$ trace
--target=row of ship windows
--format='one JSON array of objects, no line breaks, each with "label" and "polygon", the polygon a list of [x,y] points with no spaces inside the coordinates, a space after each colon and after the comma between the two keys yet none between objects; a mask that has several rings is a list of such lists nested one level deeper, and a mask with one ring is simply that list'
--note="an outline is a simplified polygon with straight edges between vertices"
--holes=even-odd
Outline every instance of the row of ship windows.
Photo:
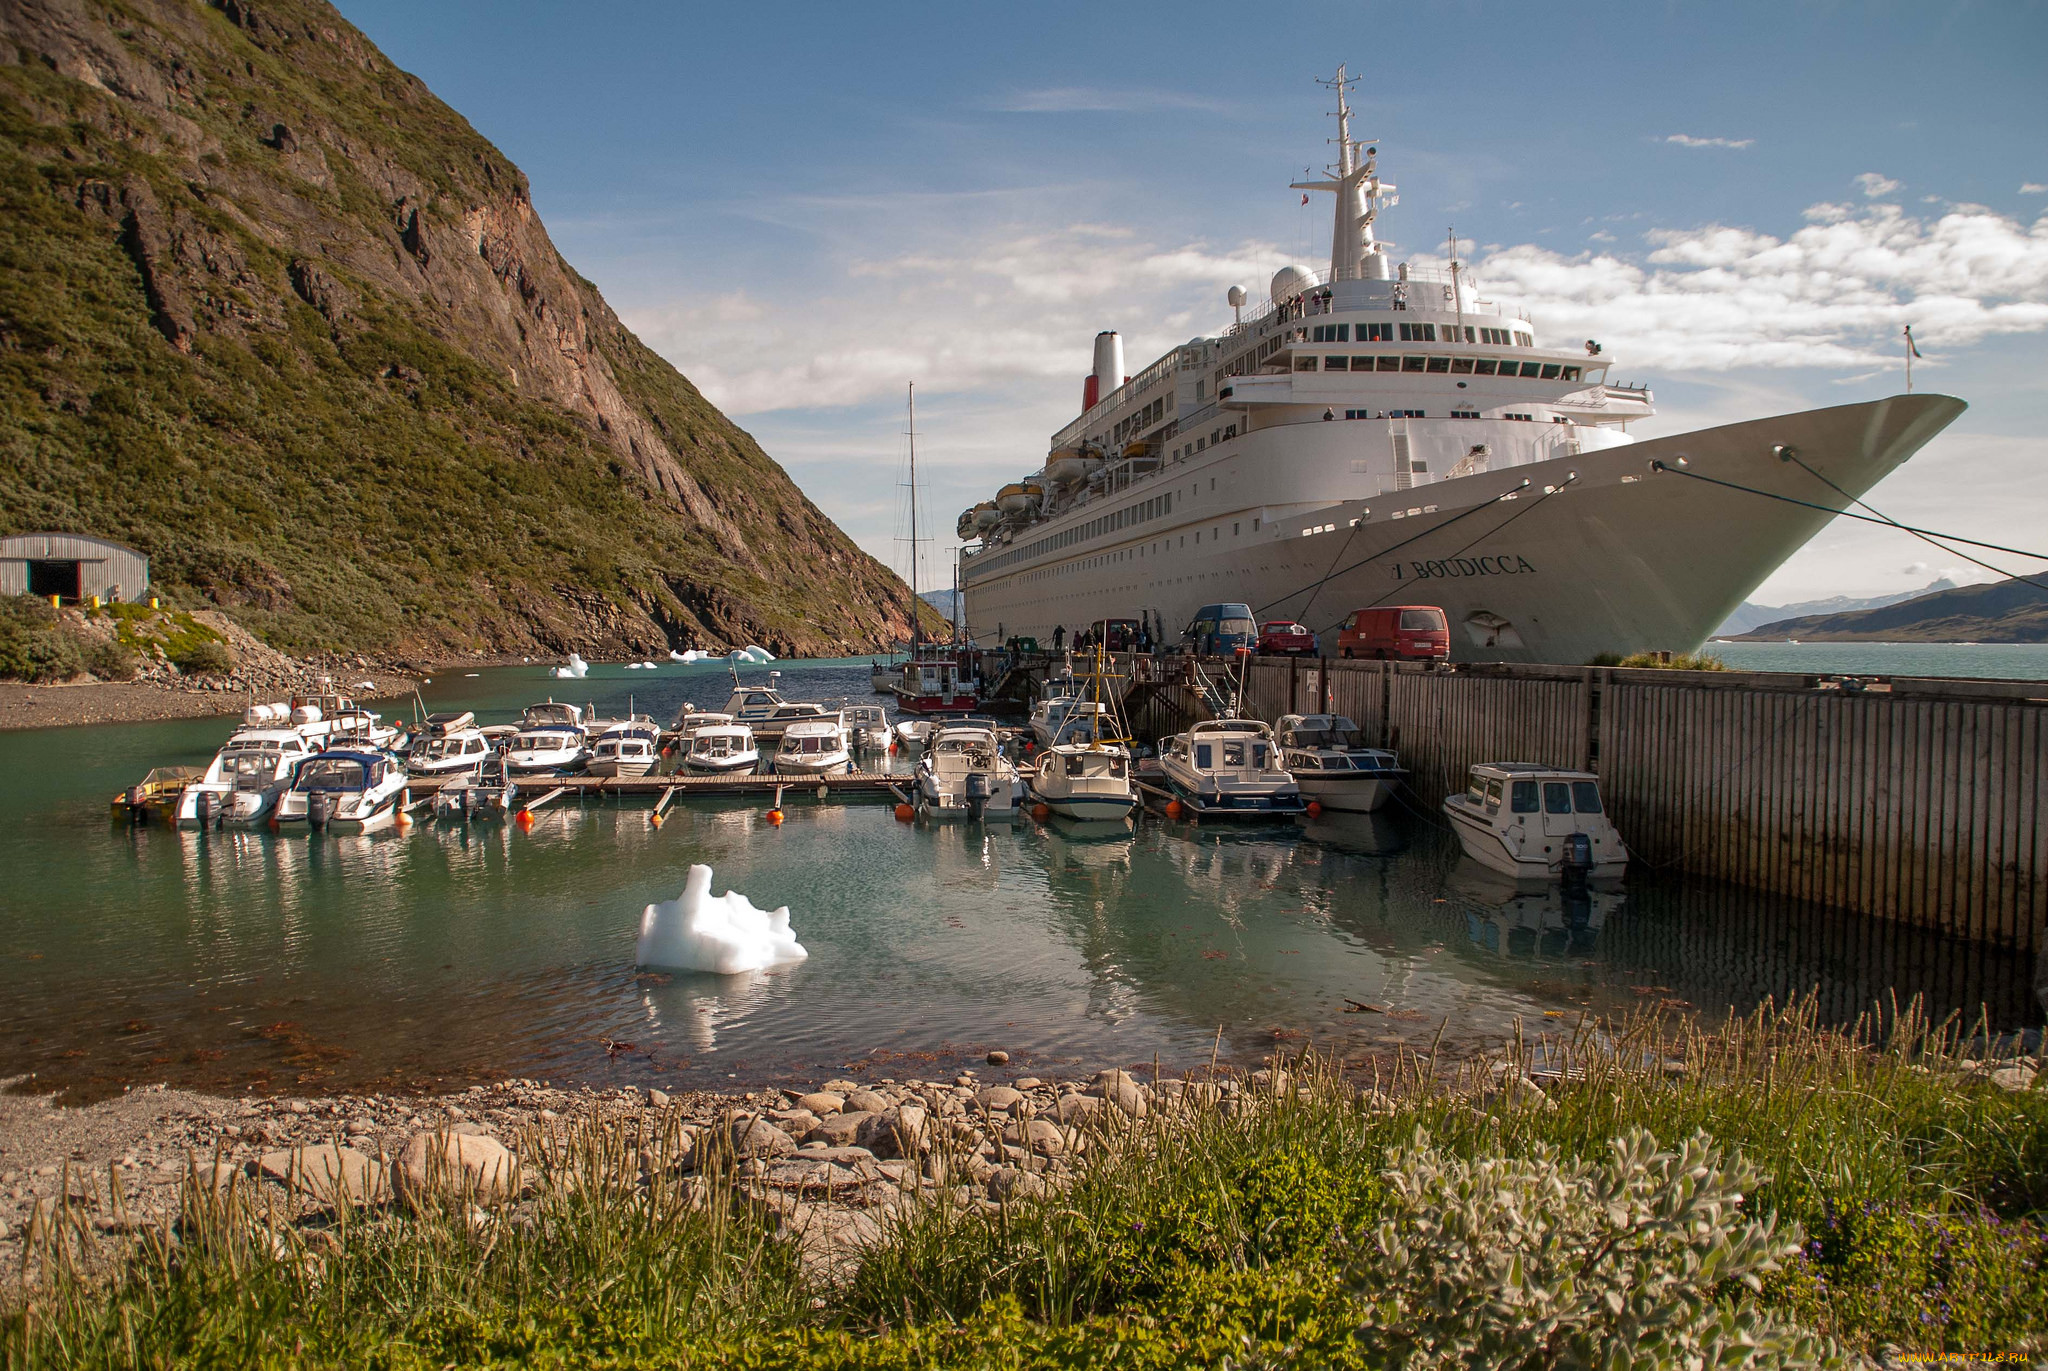
[{"label": "row of ship windows", "polygon": [[1083,524],[1036,541],[1022,548],[1005,553],[986,563],[976,562],[976,572],[992,570],[1057,549],[1171,514],[1174,496],[1167,492],[1102,515]]},{"label": "row of ship windows", "polygon": [[1174,450],[1169,459],[1178,461],[1204,450],[1208,446],[1236,436],[1236,424],[1214,428],[1206,438],[1198,436],[1192,441]]},{"label": "row of ship windows", "polygon": [[1557,363],[1517,362],[1511,359],[1441,357],[1437,356],[1356,356],[1332,355],[1321,357],[1311,354],[1294,357],[1294,369],[1298,372],[1390,372],[1495,376],[1575,382],[1581,379],[1582,367]]},{"label": "row of ship windows", "polygon": [[[1427,417],[1426,411],[1418,409],[1398,409],[1382,411],[1362,409],[1345,409],[1343,416],[1346,420],[1382,420]],[[1483,416],[1476,408],[1464,407],[1454,407],[1448,416],[1454,419],[1478,419]],[[1532,413],[1503,412],[1499,418],[1510,421],[1535,421],[1537,416]],[[1549,422],[1560,423],[1574,422],[1565,416],[1552,415]]]},{"label": "row of ship windows", "polygon": [[[1356,326],[1356,341],[1361,342],[1459,342],[1511,346],[1534,347],[1535,341],[1532,334],[1508,329],[1426,323],[1361,323]],[[1353,325],[1348,323],[1311,326],[1309,341],[1317,343],[1353,342]]]}]

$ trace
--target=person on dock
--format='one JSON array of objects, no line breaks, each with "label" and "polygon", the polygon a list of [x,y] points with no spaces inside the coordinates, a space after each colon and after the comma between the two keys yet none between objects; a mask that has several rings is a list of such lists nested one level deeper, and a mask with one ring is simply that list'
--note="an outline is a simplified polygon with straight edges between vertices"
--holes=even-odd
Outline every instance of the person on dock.
[{"label": "person on dock", "polygon": [[1066,631],[1063,625],[1057,625],[1054,630],[1051,639],[1053,650],[1058,652],[1063,650]]}]

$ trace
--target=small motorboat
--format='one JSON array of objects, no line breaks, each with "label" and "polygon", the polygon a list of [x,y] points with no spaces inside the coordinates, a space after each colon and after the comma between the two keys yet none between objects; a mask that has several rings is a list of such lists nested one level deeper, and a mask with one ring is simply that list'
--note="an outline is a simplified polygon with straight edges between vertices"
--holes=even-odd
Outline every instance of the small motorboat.
[{"label": "small motorboat", "polygon": [[1384,805],[1405,775],[1394,752],[1367,747],[1362,733],[1351,719],[1337,715],[1285,715],[1279,722],[1277,733],[1284,765],[1307,800],[1320,804],[1321,808],[1354,812],[1374,812]]},{"label": "small motorboat", "polygon": [[1521,880],[1619,880],[1626,872],[1628,851],[1604,810],[1597,777],[1590,772],[1555,768],[1531,762],[1488,762],[1471,766],[1468,790],[1445,798],[1443,809],[1467,854],[1486,867]]},{"label": "small motorboat", "polygon": [[1049,680],[1044,687],[1045,693],[1033,707],[1029,720],[1029,727],[1038,746],[1049,746],[1060,732],[1068,712],[1080,699],[1077,683],[1069,676]]},{"label": "small motorboat", "polygon": [[462,820],[500,818],[509,812],[516,800],[517,786],[506,777],[503,756],[493,751],[477,770],[460,774],[443,785],[434,795],[433,812],[436,817]]},{"label": "small motorboat", "polygon": [[646,776],[659,761],[660,729],[651,719],[643,716],[610,725],[596,742],[586,768],[588,775],[629,778]]},{"label": "small motorboat", "polygon": [[395,820],[409,777],[400,759],[379,750],[328,749],[301,762],[291,785],[278,800],[275,817],[280,825],[306,824],[315,832],[330,828],[369,831],[387,826]]},{"label": "small motorboat", "polygon": [[1012,818],[1016,813],[1025,788],[1018,770],[1003,753],[993,728],[980,722],[955,722],[935,726],[915,769],[918,808],[935,817]]},{"label": "small motorboat", "polygon": [[175,813],[177,824],[211,827],[217,824],[252,824],[266,819],[292,781],[296,767],[313,752],[301,733],[289,727],[241,728],[227,740],[200,778],[187,785],[177,798]]},{"label": "small motorboat", "polygon": [[942,726],[942,722],[928,719],[911,719],[898,722],[891,730],[893,741],[899,747],[907,751],[922,748],[935,728]]},{"label": "small motorboat", "polygon": [[888,662],[871,662],[870,670],[872,691],[878,694],[892,694],[895,685],[901,676],[901,668],[899,664]]},{"label": "small motorboat", "polygon": [[527,706],[522,712],[519,728],[524,729],[551,726],[571,727],[588,734],[586,710],[576,705],[553,701],[551,696],[547,701]]},{"label": "small motorboat", "polygon": [[381,723],[381,714],[358,705],[352,697],[333,693],[294,694],[285,707],[287,722],[317,748],[346,744],[381,749],[396,741],[399,730]]},{"label": "small motorboat", "polygon": [[476,771],[496,751],[488,738],[476,727],[473,713],[465,711],[458,713],[437,713],[428,715],[407,753],[407,770],[412,776],[445,780]]},{"label": "small motorboat", "polygon": [[1198,819],[1260,820],[1286,818],[1305,812],[1306,802],[1292,776],[1280,764],[1279,751],[1270,726],[1255,720],[1227,718],[1201,721],[1167,741],[1159,759],[1159,772],[1174,797]]},{"label": "small motorboat", "polygon": [[892,739],[892,733],[883,707],[876,705],[851,705],[841,709],[841,718],[846,728],[849,742],[856,751],[882,751],[887,749]]},{"label": "small motorboat", "polygon": [[1135,811],[1138,802],[1128,750],[1119,742],[1059,742],[1041,752],[1031,787],[1035,798],[1063,817],[1086,821],[1122,820]]},{"label": "small motorboat", "polygon": [[736,775],[752,772],[758,764],[759,756],[756,742],[749,727],[744,724],[727,722],[699,726],[691,737],[682,764],[685,769],[695,774]]},{"label": "small motorboat", "polygon": [[773,768],[776,775],[840,775],[852,769],[846,731],[837,713],[818,718],[800,719],[787,725],[773,759]]},{"label": "small motorboat", "polygon": [[836,723],[839,717],[838,711],[829,709],[825,705],[809,702],[793,702],[779,705],[764,718],[756,721],[751,725],[757,738],[764,742],[778,742],[788,729],[800,723],[830,720]]},{"label": "small motorboat", "polygon": [[514,779],[539,775],[569,776],[582,771],[589,757],[589,747],[581,725],[561,724],[544,724],[535,726],[522,726],[505,747],[506,774]]},{"label": "small motorboat", "polygon": [[687,741],[701,728],[712,726],[728,725],[736,721],[731,713],[703,709],[691,702],[686,701],[679,709],[670,727],[670,731],[678,737]]}]

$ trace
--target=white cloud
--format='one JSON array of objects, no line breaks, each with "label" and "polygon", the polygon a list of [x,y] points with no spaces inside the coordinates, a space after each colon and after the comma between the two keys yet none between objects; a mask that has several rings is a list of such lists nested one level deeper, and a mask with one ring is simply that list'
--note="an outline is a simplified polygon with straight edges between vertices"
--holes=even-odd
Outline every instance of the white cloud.
[{"label": "white cloud", "polygon": [[1864,194],[1867,198],[1874,198],[1890,194],[1900,189],[1903,183],[1874,172],[1865,172],[1854,178]]},{"label": "white cloud", "polygon": [[1668,135],[1663,141],[1667,143],[1689,148],[1713,148],[1739,150],[1748,148],[1754,145],[1755,139],[1731,139],[1719,137],[1697,137],[1684,134]]},{"label": "white cloud", "polygon": [[1917,561],[1908,564],[1901,569],[1903,574],[1909,576],[1916,576],[1923,575],[1929,570],[1926,562]]},{"label": "white cloud", "polygon": [[1641,263],[1603,252],[1567,256],[1529,244],[1506,247],[1473,263],[1474,274],[1506,301],[1528,306],[1547,338],[1599,337],[1617,358],[1645,368],[1721,369],[1752,366],[1851,369],[1895,362],[1898,327],[1910,321],[1921,343],[1953,348],[1995,335],[2048,330],[2048,215],[2030,225],[1981,207],[1957,206],[1936,218],[1917,218],[1892,205],[1820,206],[1808,210],[1809,224],[1783,239],[1752,230],[1718,225],[1648,233],[1653,249]]},{"label": "white cloud", "polygon": [[1588,235],[1590,241],[1605,243],[1612,243],[1617,241],[1615,235],[1601,230]]},{"label": "white cloud", "polygon": [[2025,182],[2019,188],[2019,194],[2033,195],[2048,194],[2048,184]]}]

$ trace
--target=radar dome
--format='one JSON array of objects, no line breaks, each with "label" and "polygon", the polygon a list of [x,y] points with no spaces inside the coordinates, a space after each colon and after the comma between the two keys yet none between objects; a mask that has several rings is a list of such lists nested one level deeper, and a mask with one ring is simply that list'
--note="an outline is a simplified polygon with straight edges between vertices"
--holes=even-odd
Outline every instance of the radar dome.
[{"label": "radar dome", "polygon": [[1277,304],[1300,295],[1316,284],[1314,273],[1310,268],[1297,264],[1283,267],[1273,276],[1270,288],[1270,299]]},{"label": "radar dome", "polygon": [[1228,289],[1227,302],[1233,307],[1242,307],[1246,302],[1248,297],[1245,288],[1241,285],[1234,285]]}]

